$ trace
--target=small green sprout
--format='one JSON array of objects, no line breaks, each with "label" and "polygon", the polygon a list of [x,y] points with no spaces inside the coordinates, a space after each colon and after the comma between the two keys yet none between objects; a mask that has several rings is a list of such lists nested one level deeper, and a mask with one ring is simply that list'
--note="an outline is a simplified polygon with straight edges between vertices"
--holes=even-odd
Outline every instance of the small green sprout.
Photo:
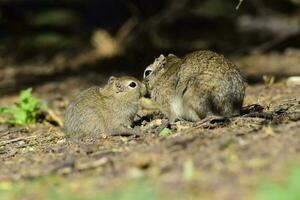
[{"label": "small green sprout", "polygon": [[187,160],[183,163],[183,174],[182,172],[183,179],[188,181],[193,179],[195,175],[195,169],[194,165],[193,160],[189,159]]},{"label": "small green sprout", "polygon": [[45,110],[47,109],[47,105],[39,100],[33,97],[32,96],[32,88],[28,88],[28,89],[21,91],[20,97],[19,98],[19,102],[15,103],[15,105],[13,106],[0,108],[0,114],[8,114],[8,122],[11,124],[17,125],[21,125],[23,126],[31,124],[36,123],[37,120],[41,110]]},{"label": "small green sprout", "polygon": [[172,134],[172,131],[168,128],[164,128],[159,134],[160,137],[163,137],[168,136]]}]

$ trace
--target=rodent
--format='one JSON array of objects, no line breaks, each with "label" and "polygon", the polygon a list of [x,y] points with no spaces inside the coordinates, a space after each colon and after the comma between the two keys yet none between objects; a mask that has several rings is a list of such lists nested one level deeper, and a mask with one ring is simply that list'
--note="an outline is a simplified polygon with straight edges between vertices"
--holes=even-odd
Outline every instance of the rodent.
[{"label": "rodent", "polygon": [[95,86],[87,89],[80,93],[68,106],[65,113],[64,129],[68,136],[73,136],[77,137],[88,136],[95,137],[101,134],[114,135],[131,133],[135,132],[130,127],[139,108],[139,100],[146,92],[145,85],[133,77],[126,76],[118,78],[111,76],[109,79],[107,84],[102,88]]},{"label": "rodent", "polygon": [[218,116],[227,117],[239,115],[242,107],[245,94],[245,90],[246,84],[237,66],[223,56],[211,51],[204,50],[202,51],[196,51],[188,54],[182,58],[170,54],[166,57],[162,55],[155,59],[154,62],[145,69],[143,82],[145,83],[147,90],[150,95],[152,100],[160,107],[161,112],[165,114],[171,122],[178,120],[183,120],[195,122],[200,120],[209,116]]}]

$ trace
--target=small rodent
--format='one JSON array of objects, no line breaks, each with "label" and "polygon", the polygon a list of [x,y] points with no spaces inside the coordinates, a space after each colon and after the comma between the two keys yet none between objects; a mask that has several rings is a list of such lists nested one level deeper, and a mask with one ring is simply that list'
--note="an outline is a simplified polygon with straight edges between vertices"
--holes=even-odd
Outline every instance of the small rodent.
[{"label": "small rodent", "polygon": [[134,119],[134,118],[138,111],[140,98],[146,94],[146,89],[143,83],[132,77],[126,76],[118,78],[113,76],[109,78],[107,85],[102,88],[94,86],[81,92],[69,105],[66,110],[65,115],[64,129],[68,136],[82,137],[83,136],[90,136],[95,137],[101,134],[113,135],[133,133],[133,129],[130,128]]},{"label": "small rodent", "polygon": [[166,58],[163,54],[155,59],[153,63],[146,68],[144,72],[144,82],[152,100],[159,105],[160,109],[168,118],[172,123],[176,120],[198,121],[208,116],[220,116],[227,117],[239,115],[242,107],[245,93],[245,83],[239,69],[230,61],[223,56],[211,51],[198,51],[188,54],[184,57],[180,58],[170,53]]}]

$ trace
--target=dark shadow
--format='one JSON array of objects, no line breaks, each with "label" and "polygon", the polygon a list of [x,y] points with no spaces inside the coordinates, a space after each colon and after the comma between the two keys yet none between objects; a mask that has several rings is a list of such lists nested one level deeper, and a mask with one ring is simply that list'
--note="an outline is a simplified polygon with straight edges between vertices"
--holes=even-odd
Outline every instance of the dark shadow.
[{"label": "dark shadow", "polygon": [[[47,75],[38,75],[32,76],[27,73],[21,72],[17,73],[15,77],[15,83],[12,85],[1,86],[0,91],[1,95],[6,95],[18,92],[23,89],[30,87],[40,86],[46,84],[50,82],[59,82],[65,80],[66,78],[80,76],[83,81],[86,75],[90,73],[100,74],[106,77],[113,75],[117,76],[122,75],[130,75],[140,79],[142,78],[143,70],[144,70],[143,65],[135,64],[130,60],[125,57],[113,57],[115,58],[100,60],[91,64],[84,64],[76,69],[72,69],[66,68],[63,70]],[[97,83],[100,84],[104,83],[107,80],[97,80]],[[95,80],[88,80],[88,82],[95,83]]]}]

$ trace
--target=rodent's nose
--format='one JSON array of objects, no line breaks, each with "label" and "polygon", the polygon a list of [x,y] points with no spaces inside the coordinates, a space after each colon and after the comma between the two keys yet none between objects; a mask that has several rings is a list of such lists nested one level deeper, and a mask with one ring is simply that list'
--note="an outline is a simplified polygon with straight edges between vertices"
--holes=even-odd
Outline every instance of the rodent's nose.
[{"label": "rodent's nose", "polygon": [[142,83],[141,86],[141,95],[144,96],[146,95],[147,91],[146,87],[144,83]]},{"label": "rodent's nose", "polygon": [[142,96],[146,98],[151,98],[151,96],[149,92],[148,91]]}]

